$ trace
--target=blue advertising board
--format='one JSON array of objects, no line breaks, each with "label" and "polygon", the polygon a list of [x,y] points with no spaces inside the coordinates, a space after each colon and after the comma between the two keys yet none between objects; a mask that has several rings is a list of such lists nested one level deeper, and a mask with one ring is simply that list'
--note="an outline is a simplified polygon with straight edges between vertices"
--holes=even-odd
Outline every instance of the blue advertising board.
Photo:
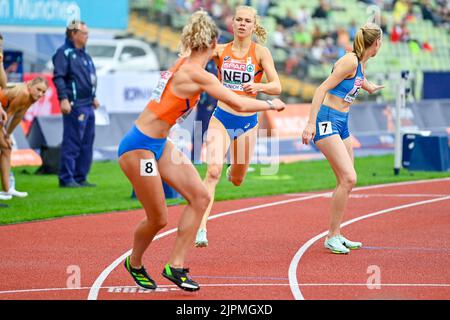
[{"label": "blue advertising board", "polygon": [[69,21],[76,19],[80,19],[86,22],[90,28],[107,29],[126,29],[128,25],[128,17],[129,9],[128,0],[94,0],[96,1],[88,0],[0,0],[0,25],[13,26],[36,27],[63,27],[67,26]]}]

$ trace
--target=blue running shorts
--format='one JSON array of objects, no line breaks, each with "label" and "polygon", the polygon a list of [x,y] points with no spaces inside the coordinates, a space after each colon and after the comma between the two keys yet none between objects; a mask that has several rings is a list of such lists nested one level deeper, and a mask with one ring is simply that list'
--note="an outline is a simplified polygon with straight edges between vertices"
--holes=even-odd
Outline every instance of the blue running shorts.
[{"label": "blue running shorts", "polygon": [[317,116],[316,123],[316,133],[313,141],[316,142],[321,139],[328,137],[335,134],[339,134],[342,140],[344,140],[350,136],[350,133],[348,127],[348,112],[342,112],[329,107],[322,104]]},{"label": "blue running shorts", "polygon": [[153,138],[148,136],[144,134],[134,125],[128,132],[124,137],[121,142],[118,149],[118,155],[119,157],[126,152],[135,150],[140,149],[148,150],[154,153],[156,160],[159,160],[163,153],[167,138]]},{"label": "blue running shorts", "polygon": [[253,128],[258,124],[258,117],[256,113],[250,116],[239,116],[228,112],[218,107],[214,110],[213,116],[223,124],[227,131],[231,139],[232,140],[237,139],[241,135]]}]

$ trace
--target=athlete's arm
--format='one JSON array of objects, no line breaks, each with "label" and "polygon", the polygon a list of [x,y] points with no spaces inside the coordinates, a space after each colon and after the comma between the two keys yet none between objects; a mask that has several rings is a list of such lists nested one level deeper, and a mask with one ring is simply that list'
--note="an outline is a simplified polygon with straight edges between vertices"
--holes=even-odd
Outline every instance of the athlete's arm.
[{"label": "athlete's arm", "polygon": [[262,66],[267,78],[267,83],[249,83],[243,84],[243,89],[247,92],[251,91],[251,93],[263,92],[269,95],[279,95],[282,89],[280,80],[277,72],[275,66],[272,56],[268,48],[261,46],[257,46],[257,50],[261,55],[261,66]]},{"label": "athlete's arm", "polygon": [[364,79],[364,83],[363,81],[362,89],[366,90],[369,94],[372,94],[384,88],[386,86],[382,85],[377,85],[369,81],[365,78]]},{"label": "athlete's arm", "polygon": [[211,59],[213,60],[218,68],[221,66],[219,66],[220,62],[220,56],[221,56],[226,45],[227,44],[217,44],[217,45],[214,51]]},{"label": "athlete's arm", "polygon": [[285,105],[280,99],[273,99],[273,107],[266,101],[249,98],[238,95],[222,85],[220,81],[212,74],[204,70],[199,70],[191,74],[192,80],[199,85],[200,88],[214,98],[222,101],[238,112],[253,112],[269,110],[275,110],[280,111],[284,109]]},{"label": "athlete's arm", "polygon": [[2,123],[1,122],[0,126],[6,123],[8,118],[7,115],[6,111],[3,108],[2,104],[0,102],[0,120]]},{"label": "athlete's arm", "polygon": [[352,55],[348,55],[343,57],[341,61],[338,61],[333,71],[325,81],[317,88],[313,97],[309,118],[307,125],[303,132],[302,137],[302,141],[304,144],[308,144],[309,140],[313,139],[316,133],[316,121],[318,112],[327,92],[337,86],[341,82],[345,79],[352,76],[355,72],[357,68],[358,64],[357,60]]},{"label": "athlete's arm", "polygon": [[7,77],[6,73],[4,69],[3,62],[3,53],[0,47],[0,89],[2,89],[6,88],[7,84]]},{"label": "athlete's arm", "polygon": [[9,136],[21,121],[27,110],[31,106],[28,93],[20,92],[17,97],[12,100],[8,109],[8,118],[11,118],[11,122],[9,124],[6,129]]}]

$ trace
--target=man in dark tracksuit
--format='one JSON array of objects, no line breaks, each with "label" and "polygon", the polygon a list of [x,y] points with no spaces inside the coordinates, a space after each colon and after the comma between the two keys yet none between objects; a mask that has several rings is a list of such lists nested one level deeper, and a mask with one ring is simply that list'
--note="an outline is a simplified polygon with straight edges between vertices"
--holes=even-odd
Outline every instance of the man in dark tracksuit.
[{"label": "man in dark tracksuit", "polygon": [[96,186],[87,181],[87,177],[93,158],[93,147],[95,132],[95,116],[94,111],[99,105],[95,95],[97,81],[95,68],[92,60],[85,49],[88,37],[88,29],[85,23],[75,21],[67,28],[65,44],[59,48],[53,57],[54,71],[53,80],[57,89],[58,98],[63,116],[63,136],[61,148],[61,156],[59,176],[59,187],[73,187]]}]

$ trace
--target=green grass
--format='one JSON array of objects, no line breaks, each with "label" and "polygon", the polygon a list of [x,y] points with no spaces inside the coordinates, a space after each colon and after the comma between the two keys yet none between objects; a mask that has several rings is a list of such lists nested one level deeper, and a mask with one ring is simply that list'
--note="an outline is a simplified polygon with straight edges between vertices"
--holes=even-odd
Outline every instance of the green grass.
[{"label": "green grass", "polygon": [[[90,181],[97,184],[97,188],[62,189],[58,187],[57,176],[53,175],[38,175],[34,174],[37,168],[29,167],[14,168],[17,189],[29,192],[29,196],[23,199],[15,198],[9,201],[1,201],[8,204],[8,208],[0,208],[0,224],[8,224],[73,215],[98,213],[136,209],[142,207],[137,200],[131,198],[132,188],[116,162],[95,162],[92,167],[89,177]],[[280,164],[277,175],[261,175],[261,169],[269,166],[254,165],[255,171],[249,172],[245,181],[241,187],[233,187],[224,177],[224,171],[216,192],[216,200],[235,199],[280,194],[334,189],[335,179],[327,161],[305,161],[290,164]],[[358,186],[404,181],[450,177],[450,172],[410,172],[402,169],[399,176],[393,176],[393,155],[373,157],[356,158],[355,164],[358,175]],[[197,167],[202,178],[205,174],[206,166],[202,165]],[[185,203],[181,200],[170,199],[167,204]]]}]

